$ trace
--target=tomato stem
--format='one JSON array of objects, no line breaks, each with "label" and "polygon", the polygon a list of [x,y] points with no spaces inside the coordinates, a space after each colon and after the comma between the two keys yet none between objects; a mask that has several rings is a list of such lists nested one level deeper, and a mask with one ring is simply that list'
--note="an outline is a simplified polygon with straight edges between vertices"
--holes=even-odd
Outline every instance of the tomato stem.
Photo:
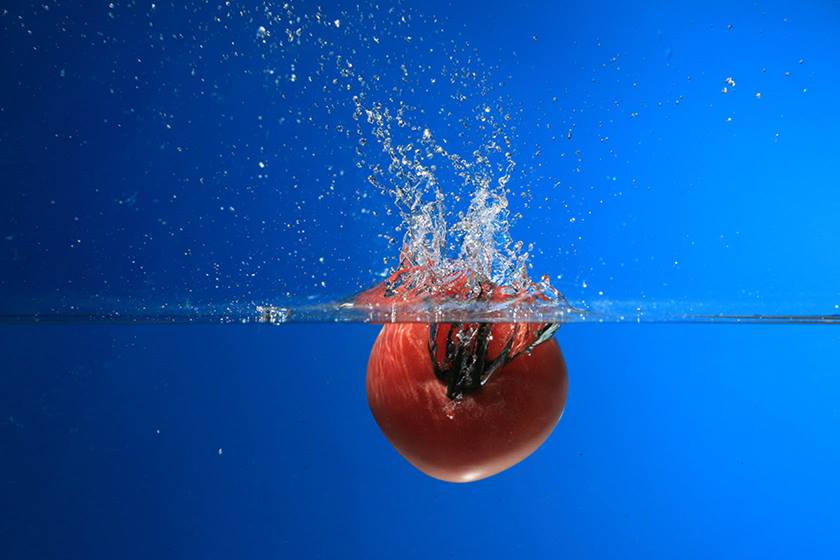
[{"label": "tomato stem", "polygon": [[[436,377],[447,386],[447,397],[453,400],[461,400],[465,394],[477,391],[486,385],[495,373],[521,353],[513,353],[512,350],[519,324],[515,326],[513,334],[509,337],[499,355],[491,360],[488,355],[489,344],[492,338],[492,323],[450,323],[442,362],[438,360],[438,341],[439,324],[432,323],[429,332],[429,350]],[[550,323],[545,325],[537,332],[534,343],[528,346],[527,351],[550,337],[559,325]]]}]

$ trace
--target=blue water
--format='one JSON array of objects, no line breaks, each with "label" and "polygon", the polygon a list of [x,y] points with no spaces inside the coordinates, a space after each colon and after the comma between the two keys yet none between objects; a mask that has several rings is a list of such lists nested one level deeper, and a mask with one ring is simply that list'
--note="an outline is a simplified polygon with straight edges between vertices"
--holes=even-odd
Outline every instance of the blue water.
[{"label": "blue water", "polygon": [[[354,159],[355,138],[334,134],[345,107],[327,114],[317,89],[301,93],[288,83],[288,62],[266,48],[256,31],[265,21],[263,3],[69,4],[20,2],[0,10],[0,323],[13,315],[24,324],[0,326],[0,558],[214,558],[245,557],[363,558],[564,557],[621,558],[834,558],[840,554],[840,438],[840,332],[835,325],[569,324],[556,334],[569,366],[569,402],[554,435],[530,459],[495,477],[466,486],[436,482],[413,469],[387,443],[367,410],[363,373],[378,326],[358,324],[27,325],[32,313],[157,314],[203,308],[246,310],[262,305],[314,304],[347,296],[376,282],[396,251],[380,234],[395,234],[389,199],[372,189]],[[412,62],[418,67],[442,59],[441,40],[479,51],[516,118],[519,173],[511,182],[516,238],[534,242],[533,276],[544,274],[575,303],[718,312],[837,315],[840,304],[840,196],[837,191],[840,122],[836,4],[830,2],[659,4],[629,5],[619,2],[516,4],[490,1],[475,5],[430,2],[396,7],[413,15],[412,41],[383,34],[404,24],[383,14],[365,22],[395,60],[411,56],[420,39],[437,48]],[[356,4],[324,2],[325,18],[348,30]],[[357,37],[329,36],[339,50],[358,48]],[[727,76],[738,84],[723,95]]]},{"label": "blue water", "polygon": [[476,484],[454,485],[432,480],[410,467],[387,443],[367,411],[363,374],[376,326],[300,325],[273,328],[237,327],[6,327],[0,338],[4,367],[1,388],[4,504],[0,527],[6,558],[291,557],[343,558],[519,557],[831,557],[839,549],[840,512],[836,509],[840,447],[836,435],[840,389],[837,377],[840,334],[832,327],[605,325],[572,325],[558,334],[570,371],[570,395],[565,414],[550,440],[533,456],[509,471]]}]

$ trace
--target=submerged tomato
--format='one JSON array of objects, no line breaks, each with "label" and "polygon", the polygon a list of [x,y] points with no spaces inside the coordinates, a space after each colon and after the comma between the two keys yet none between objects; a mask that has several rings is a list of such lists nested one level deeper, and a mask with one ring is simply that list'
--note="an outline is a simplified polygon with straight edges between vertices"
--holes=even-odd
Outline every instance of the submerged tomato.
[{"label": "submerged tomato", "polygon": [[[499,366],[482,387],[461,393],[441,379],[441,365],[447,366],[447,338],[454,340],[455,331],[465,326],[444,324],[435,326],[419,323],[385,324],[376,341],[369,359],[366,387],[370,408],[378,424],[392,445],[413,465],[432,477],[451,482],[468,482],[488,477],[514,465],[535,451],[548,437],[562,414],[567,396],[567,370],[558,345],[552,338],[525,352],[536,339],[534,325],[518,324],[472,325],[474,329],[483,328],[487,345],[477,358],[490,365],[505,351],[514,356],[510,361],[498,360]],[[430,329],[435,329],[433,343],[430,349]]]}]

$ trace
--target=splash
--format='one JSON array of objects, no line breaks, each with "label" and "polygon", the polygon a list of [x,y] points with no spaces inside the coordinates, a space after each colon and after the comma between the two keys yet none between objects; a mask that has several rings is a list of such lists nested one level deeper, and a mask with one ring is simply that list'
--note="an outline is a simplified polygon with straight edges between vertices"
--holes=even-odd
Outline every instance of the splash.
[{"label": "splash", "polygon": [[519,216],[511,207],[511,186],[524,177],[517,170],[516,114],[510,101],[496,90],[500,82],[476,50],[449,30],[438,16],[426,16],[403,5],[385,8],[365,3],[334,14],[289,4],[267,4],[256,31],[257,40],[267,46],[268,74],[292,106],[310,93],[319,97],[318,108],[307,119],[331,118],[329,125],[354,143],[355,166],[366,173],[368,182],[391,202],[386,214],[393,217],[393,230],[382,232],[394,255],[386,260],[387,296],[437,290],[438,286],[464,281],[463,299],[485,298],[490,286],[512,294],[540,292],[554,299],[560,295],[547,285],[547,278],[536,284],[527,276],[531,246],[514,239],[511,229]]},{"label": "splash", "polygon": [[[401,220],[397,230],[403,234],[397,279],[414,284],[429,284],[441,277],[463,275],[471,288],[475,289],[488,283],[523,288],[528,285],[527,268],[528,252],[523,250],[523,243],[512,241],[510,230],[512,224],[508,200],[508,185],[516,165],[511,152],[510,139],[503,127],[494,122],[488,107],[479,110],[477,119],[481,121],[485,135],[467,157],[446,148],[446,140],[439,141],[429,128],[410,124],[402,107],[394,114],[379,103],[366,108],[362,97],[357,96],[355,118],[368,125],[387,161],[387,165],[371,164],[369,182],[394,199]],[[419,135],[402,142],[395,138],[394,129],[405,127]],[[467,202],[465,209],[457,210],[464,197]],[[360,132],[363,146],[365,136]]]},{"label": "splash", "polygon": [[[443,107],[419,107],[388,95],[390,103],[378,100],[376,89],[366,89],[353,97],[358,146],[359,166],[366,166],[369,172],[368,181],[381,192],[391,198],[399,218],[395,239],[401,235],[399,258],[384,286],[383,296],[390,297],[400,295],[406,300],[424,291],[429,295],[443,295],[450,300],[490,301],[493,290],[504,290],[511,300],[519,293],[537,293],[557,299],[563,297],[548,285],[547,275],[539,284],[530,281],[527,270],[530,248],[512,238],[511,229],[515,221],[509,205],[510,185],[516,168],[510,115],[501,96],[491,99],[490,78],[482,71],[457,66],[440,70],[443,82],[454,86]],[[440,133],[422,117],[434,113],[445,116],[439,122]],[[366,83],[355,70],[345,72],[345,77],[356,77],[360,83]],[[456,113],[448,107],[453,103],[467,108]],[[451,290],[452,285],[461,285],[457,293]],[[401,65],[405,77],[411,73]]]}]

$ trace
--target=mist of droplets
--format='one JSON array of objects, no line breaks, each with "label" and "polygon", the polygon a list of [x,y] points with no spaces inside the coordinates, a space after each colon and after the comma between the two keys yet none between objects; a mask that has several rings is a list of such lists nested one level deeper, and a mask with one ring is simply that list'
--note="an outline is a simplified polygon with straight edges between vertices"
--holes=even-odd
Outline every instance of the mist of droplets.
[{"label": "mist of droplets", "polygon": [[[513,220],[509,206],[510,182],[516,167],[510,114],[504,97],[495,95],[490,70],[483,65],[478,55],[456,41],[443,39],[442,25],[433,18],[425,18],[403,7],[382,11],[369,7],[336,18],[319,12],[300,12],[287,3],[280,9],[265,6],[266,23],[258,25],[257,36],[268,48],[266,73],[273,77],[280,92],[287,96],[285,82],[300,82],[304,55],[310,55],[311,72],[306,75],[304,88],[320,88],[327,112],[342,120],[342,112],[352,111],[356,165],[367,171],[369,183],[392,201],[398,220],[392,234],[383,233],[393,247],[389,273],[398,267],[436,275],[467,271],[477,281],[516,286],[527,281],[526,266],[528,254],[522,242],[514,242],[510,232]],[[335,129],[350,136],[351,125],[338,124]],[[399,55],[385,43],[400,41]],[[354,41],[332,41],[329,36],[337,34]]]}]

